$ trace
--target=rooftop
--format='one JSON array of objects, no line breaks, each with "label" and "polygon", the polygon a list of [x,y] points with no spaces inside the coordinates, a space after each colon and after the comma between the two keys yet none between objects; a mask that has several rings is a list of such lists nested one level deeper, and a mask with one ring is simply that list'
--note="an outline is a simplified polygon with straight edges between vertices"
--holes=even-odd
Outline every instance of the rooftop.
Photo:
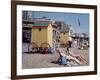
[{"label": "rooftop", "polygon": [[47,28],[50,23],[51,22],[47,22],[43,21],[41,22],[37,22],[33,24],[32,23],[32,28]]}]

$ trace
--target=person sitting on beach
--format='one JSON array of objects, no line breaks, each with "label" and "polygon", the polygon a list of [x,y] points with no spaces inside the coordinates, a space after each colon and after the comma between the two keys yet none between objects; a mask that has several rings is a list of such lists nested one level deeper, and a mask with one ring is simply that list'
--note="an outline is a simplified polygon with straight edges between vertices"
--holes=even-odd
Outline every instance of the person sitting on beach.
[{"label": "person sitting on beach", "polygon": [[67,65],[67,61],[66,56],[63,52],[62,54],[58,48],[56,51],[59,55],[59,58],[57,60],[58,63],[59,61],[60,65],[65,65],[63,66]]}]

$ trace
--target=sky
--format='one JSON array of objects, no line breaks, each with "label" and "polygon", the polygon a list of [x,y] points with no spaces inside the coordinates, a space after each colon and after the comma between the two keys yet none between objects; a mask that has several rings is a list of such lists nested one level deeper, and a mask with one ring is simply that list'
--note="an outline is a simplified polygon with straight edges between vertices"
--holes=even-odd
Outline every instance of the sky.
[{"label": "sky", "polygon": [[[89,14],[83,13],[70,13],[64,12],[66,13],[62,12],[51,12],[37,11],[33,11],[32,15],[34,19],[35,18],[42,18],[44,16],[52,20],[57,21],[62,21],[66,23],[67,24],[71,25],[74,31],[75,32],[79,32],[77,33],[81,32],[79,33],[85,33],[89,34]],[[79,25],[80,22],[80,27]]]}]

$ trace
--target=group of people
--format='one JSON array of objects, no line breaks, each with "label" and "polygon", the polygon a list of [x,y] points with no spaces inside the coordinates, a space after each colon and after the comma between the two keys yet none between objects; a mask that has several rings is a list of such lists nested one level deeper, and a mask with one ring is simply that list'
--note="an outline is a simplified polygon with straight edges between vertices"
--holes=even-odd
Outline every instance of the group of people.
[{"label": "group of people", "polygon": [[72,41],[69,41],[68,46],[68,48],[74,47],[73,46],[78,48],[79,49],[88,49],[89,48],[89,44],[88,40],[78,40],[76,39]]},{"label": "group of people", "polygon": [[82,42],[81,40],[79,44],[80,48],[81,49],[88,49],[89,45],[89,42],[86,40],[82,40]]}]

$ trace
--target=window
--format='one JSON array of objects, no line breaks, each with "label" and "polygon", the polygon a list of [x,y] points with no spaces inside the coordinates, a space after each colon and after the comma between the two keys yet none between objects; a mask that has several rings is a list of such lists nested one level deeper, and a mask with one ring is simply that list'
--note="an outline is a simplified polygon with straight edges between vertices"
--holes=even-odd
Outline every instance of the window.
[{"label": "window", "polygon": [[39,31],[41,31],[41,28],[39,28]]}]

